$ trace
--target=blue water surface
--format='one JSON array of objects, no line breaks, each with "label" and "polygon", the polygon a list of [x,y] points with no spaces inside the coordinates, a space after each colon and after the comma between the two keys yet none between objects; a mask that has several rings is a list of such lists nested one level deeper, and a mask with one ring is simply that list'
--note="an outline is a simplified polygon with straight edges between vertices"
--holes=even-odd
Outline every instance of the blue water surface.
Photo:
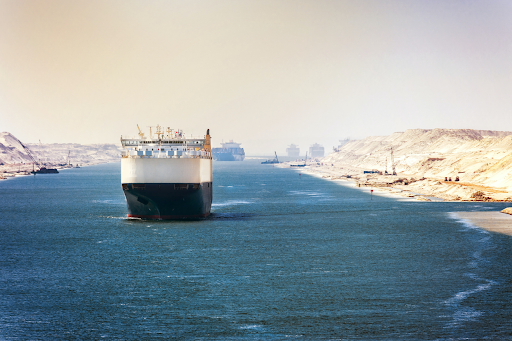
[{"label": "blue water surface", "polygon": [[512,237],[485,231],[457,218],[452,212],[502,210],[506,203],[459,203],[406,201],[370,195],[366,192],[288,169],[262,165],[256,159],[241,162],[214,162],[214,201],[210,218],[196,221],[149,221],[126,219],[126,206],[120,183],[119,163],[64,170],[59,174],[29,176],[0,181],[0,340],[96,340],[100,339],[133,340],[177,339],[192,340],[477,340],[512,340]]}]

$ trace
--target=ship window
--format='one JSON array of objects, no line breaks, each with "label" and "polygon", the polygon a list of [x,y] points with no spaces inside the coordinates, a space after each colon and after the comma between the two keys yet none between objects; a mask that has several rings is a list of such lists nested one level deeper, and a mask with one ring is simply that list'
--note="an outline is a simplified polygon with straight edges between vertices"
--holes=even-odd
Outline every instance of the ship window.
[{"label": "ship window", "polygon": [[199,189],[200,185],[198,184],[193,184],[192,187],[193,190],[195,190]]},{"label": "ship window", "polygon": [[174,184],[174,189],[177,190],[184,190],[188,189],[188,184]]},{"label": "ship window", "polygon": [[145,189],[145,184],[134,184],[132,185],[133,189],[138,189],[140,190]]}]

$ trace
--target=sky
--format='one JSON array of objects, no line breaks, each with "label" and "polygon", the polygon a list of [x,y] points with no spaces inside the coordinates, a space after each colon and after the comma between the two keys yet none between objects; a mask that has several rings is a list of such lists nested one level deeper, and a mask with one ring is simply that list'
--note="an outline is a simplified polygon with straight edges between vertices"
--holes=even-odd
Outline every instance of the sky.
[{"label": "sky", "polygon": [[299,145],[302,155],[312,143],[321,143],[328,152],[343,138],[359,139],[372,135],[386,135],[407,129],[460,128],[512,131],[512,1],[364,0],[351,1],[303,0],[222,0],[216,1],[184,0],[0,0],[0,131],[8,131],[24,142],[63,143],[119,143],[120,136],[136,135],[138,125],[145,130],[158,124],[200,137],[210,128],[213,146],[232,140],[241,143],[248,155],[285,154],[286,147],[292,143]]}]

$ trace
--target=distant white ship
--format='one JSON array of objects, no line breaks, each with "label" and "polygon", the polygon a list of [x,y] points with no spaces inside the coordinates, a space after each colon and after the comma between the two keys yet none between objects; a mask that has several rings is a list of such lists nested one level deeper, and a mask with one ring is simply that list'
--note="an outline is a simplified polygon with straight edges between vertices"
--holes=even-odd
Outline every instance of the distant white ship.
[{"label": "distant white ship", "polygon": [[300,153],[300,148],[294,144],[291,144],[286,150],[288,156],[291,157],[299,157]]},{"label": "distant white ship", "polygon": [[324,147],[316,143],[312,145],[311,145],[309,149],[309,153],[311,158],[320,157],[324,157]]}]

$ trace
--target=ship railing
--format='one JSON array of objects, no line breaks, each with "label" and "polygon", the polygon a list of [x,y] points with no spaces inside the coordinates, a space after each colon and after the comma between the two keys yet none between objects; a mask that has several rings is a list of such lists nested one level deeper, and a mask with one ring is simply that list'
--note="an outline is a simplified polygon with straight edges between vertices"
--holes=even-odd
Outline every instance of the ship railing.
[{"label": "ship railing", "polygon": [[211,159],[211,153],[206,151],[170,151],[164,152],[156,151],[158,152],[152,151],[136,151],[132,150],[130,151],[126,150],[121,153],[122,158],[183,158],[194,158]]}]

